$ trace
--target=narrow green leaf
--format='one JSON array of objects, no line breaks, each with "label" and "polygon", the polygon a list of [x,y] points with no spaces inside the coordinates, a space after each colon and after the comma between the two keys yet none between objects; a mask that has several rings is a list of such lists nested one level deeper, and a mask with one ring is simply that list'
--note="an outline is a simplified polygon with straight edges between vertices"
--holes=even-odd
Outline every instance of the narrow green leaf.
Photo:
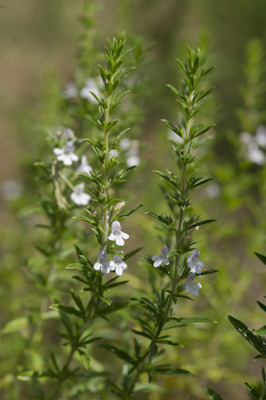
[{"label": "narrow green leaf", "polygon": [[266,312],[266,305],[265,305],[259,301],[257,301],[258,305],[262,308],[262,310]]},{"label": "narrow green leaf", "polygon": [[266,355],[266,347],[260,337],[254,335],[252,331],[244,324],[240,321],[231,316],[227,316],[229,320],[235,328],[251,345],[263,355]]},{"label": "narrow green leaf", "polygon": [[85,369],[88,369],[90,365],[90,359],[88,355],[82,351],[81,350],[79,351],[80,359]]},{"label": "narrow green leaf", "polygon": [[254,253],[260,260],[260,262],[261,260],[263,264],[266,265],[266,256],[263,255],[259,253],[254,252],[256,253]]},{"label": "narrow green leaf", "polygon": [[31,319],[28,317],[20,317],[10,321],[3,327],[2,332],[3,334],[12,333],[17,331],[27,326],[31,323]]},{"label": "narrow green leaf", "polygon": [[83,270],[84,268],[84,266],[82,264],[78,263],[74,263],[70,264],[64,268],[68,269],[73,270],[71,269],[78,270]]},{"label": "narrow green leaf", "polygon": [[210,400],[223,400],[221,396],[214,390],[210,388],[206,388],[205,391],[208,396]]},{"label": "narrow green leaf", "polygon": [[64,306],[60,304],[54,304],[49,307],[49,308],[60,311],[65,312],[67,314],[74,315],[82,319],[83,319],[83,317],[81,313],[79,311],[72,307],[68,306]]},{"label": "narrow green leaf", "polygon": [[131,364],[135,363],[134,362],[134,359],[125,351],[120,349],[115,346],[107,344],[104,343],[99,346],[114,354],[121,359]]},{"label": "narrow green leaf", "polygon": [[132,257],[143,249],[143,247],[139,247],[141,248],[138,248],[128,253],[124,256],[124,260],[127,260]]},{"label": "narrow green leaf", "polygon": [[141,336],[142,336],[151,340],[153,340],[153,337],[147,333],[139,331],[132,329],[132,333],[133,332],[138,335]]},{"label": "narrow green leaf", "polygon": [[255,398],[256,399],[260,399],[260,395],[256,390],[254,386],[246,382],[245,383],[245,384],[248,389],[252,394]]},{"label": "narrow green leaf", "polygon": [[266,325],[265,325],[261,327],[256,330],[255,333],[258,335],[264,335],[265,337],[266,333]]}]

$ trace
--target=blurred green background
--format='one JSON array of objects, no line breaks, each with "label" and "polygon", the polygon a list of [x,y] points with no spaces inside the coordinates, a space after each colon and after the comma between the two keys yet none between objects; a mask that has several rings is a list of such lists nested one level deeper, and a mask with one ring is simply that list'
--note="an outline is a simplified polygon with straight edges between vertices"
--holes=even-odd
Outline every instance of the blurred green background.
[{"label": "blurred green background", "polygon": [[[245,321],[249,326],[258,327],[263,323],[255,302],[263,297],[265,281],[263,266],[253,255],[254,250],[265,255],[265,196],[266,166],[246,163],[238,134],[248,129],[253,136],[259,125],[265,124],[266,99],[265,95],[266,63],[264,57],[266,38],[266,4],[264,0],[247,1],[211,0],[99,0],[95,18],[95,48],[101,52],[107,39],[122,31],[142,36],[146,47],[153,46],[147,56],[148,62],[139,72],[143,77],[148,76],[145,95],[139,100],[144,118],[140,130],[141,153],[142,165],[130,183],[133,202],[141,198],[146,210],[158,212],[165,206],[158,186],[160,182],[150,171],[172,165],[169,160],[170,146],[166,139],[167,133],[159,119],[166,118],[176,122],[174,98],[164,84],[170,83],[178,87],[181,76],[175,58],[184,58],[188,45],[194,47],[199,45],[210,54],[209,65],[216,64],[211,80],[215,88],[212,99],[206,106],[203,119],[216,125],[209,136],[199,166],[200,171],[216,179],[216,192],[199,191],[194,203],[197,211],[206,217],[218,219],[216,225],[199,231],[197,238],[200,243],[201,257],[209,268],[218,268],[220,273],[204,281],[202,293],[196,304],[184,306],[186,313],[197,313],[218,319],[218,325],[193,330],[188,336],[184,333],[182,339],[187,348],[179,357],[183,367],[191,368],[196,375],[193,381],[169,378],[164,383],[166,390],[164,394],[150,393],[149,400],[172,398],[205,399],[204,386],[213,386],[227,399],[249,398],[242,382],[250,380],[256,383],[261,362],[253,363],[254,354],[229,324],[226,315],[231,314]],[[1,326],[23,314],[31,297],[22,266],[23,259],[31,254],[36,234],[34,228],[35,218],[27,212],[36,205],[37,193],[34,175],[30,167],[43,154],[45,140],[38,125],[62,125],[53,96],[53,88],[64,88],[72,78],[78,46],[78,39],[83,30],[79,20],[84,1],[56,0],[28,0],[24,2],[0,0],[0,15],[1,60],[0,67],[0,134],[1,236],[0,245],[2,260],[0,275]],[[17,356],[23,344],[19,333],[1,336],[0,353],[0,391],[4,399],[29,399],[21,387],[10,389],[18,362]],[[247,45],[254,39],[259,39],[261,54],[259,80],[250,83],[251,97],[257,86],[261,88],[260,101],[253,106],[259,116],[249,128],[242,114],[249,115],[248,104],[241,88],[249,83],[246,56]],[[139,213],[129,228],[136,233],[135,247],[145,244],[145,254],[155,254],[160,244],[153,231],[153,222]],[[140,266],[136,266],[136,275],[140,274]]]}]

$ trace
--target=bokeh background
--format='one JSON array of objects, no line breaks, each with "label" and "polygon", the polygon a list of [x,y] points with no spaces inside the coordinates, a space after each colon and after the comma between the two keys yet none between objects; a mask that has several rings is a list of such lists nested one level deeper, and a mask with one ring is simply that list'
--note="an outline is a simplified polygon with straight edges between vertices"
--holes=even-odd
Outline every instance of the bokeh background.
[{"label": "bokeh background", "polygon": [[[218,322],[215,326],[201,326],[181,335],[186,350],[179,355],[182,365],[192,370],[196,376],[193,380],[170,378],[163,382],[166,391],[159,394],[155,391],[148,395],[151,400],[171,398],[205,399],[204,386],[213,386],[227,399],[249,398],[243,383],[247,380],[257,384],[261,362],[253,362],[254,352],[239,336],[226,319],[230,313],[256,329],[263,324],[263,317],[255,302],[264,295],[265,280],[263,266],[254,255],[254,250],[265,255],[265,216],[266,174],[265,163],[248,162],[240,134],[247,130],[253,136],[258,128],[266,123],[266,61],[264,57],[266,38],[266,4],[264,0],[247,1],[211,0],[98,0],[94,20],[94,51],[102,51],[108,39],[118,32],[126,32],[141,36],[145,47],[150,49],[139,73],[145,83],[145,91],[135,98],[141,110],[138,138],[141,144],[141,166],[129,184],[132,204],[140,198],[145,210],[158,212],[165,207],[159,187],[160,180],[150,171],[173,165],[169,162],[170,146],[161,118],[176,119],[174,98],[164,84],[169,83],[178,86],[181,76],[174,58],[185,58],[188,44],[193,47],[200,46],[209,53],[209,65],[216,64],[210,81],[215,87],[212,97],[203,111],[203,119],[217,125],[211,130],[200,158],[199,171],[215,178],[215,185],[200,191],[196,198],[196,210],[207,218],[218,219],[213,226],[200,230],[197,237],[200,242],[201,257],[209,268],[217,268],[219,273],[207,280],[197,304],[184,305],[184,312],[216,318]],[[73,76],[80,37],[85,27],[80,23],[83,1],[57,0],[28,0],[24,2],[0,0],[0,41],[1,45],[0,82],[0,155],[1,235],[0,246],[2,261],[0,281],[1,326],[28,311],[30,301],[34,301],[22,263],[34,250],[33,242],[40,233],[35,230],[36,217],[32,210],[36,207],[38,188],[31,165],[47,151],[42,126],[63,125],[55,93],[62,92]],[[23,358],[23,330],[17,332],[1,333],[0,352],[0,390],[2,398],[22,400],[30,398],[22,383],[12,383]],[[137,235],[133,246],[145,245],[145,253],[153,254],[161,245],[153,230],[154,223],[139,213],[128,228]],[[136,276],[141,275],[140,267],[135,260]],[[94,65],[93,57],[88,64]],[[249,102],[250,97],[258,100]],[[70,120],[65,116],[64,123]]]}]

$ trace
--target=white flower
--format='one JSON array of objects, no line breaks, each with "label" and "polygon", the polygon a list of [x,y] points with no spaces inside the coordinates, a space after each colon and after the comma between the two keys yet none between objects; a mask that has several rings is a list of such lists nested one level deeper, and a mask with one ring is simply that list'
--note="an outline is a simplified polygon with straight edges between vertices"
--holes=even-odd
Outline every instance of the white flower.
[{"label": "white flower", "polygon": [[118,157],[119,153],[117,149],[113,149],[109,151],[109,158],[110,160],[115,158]]},{"label": "white flower", "polygon": [[185,284],[185,290],[187,293],[191,293],[195,296],[199,296],[199,290],[202,289],[202,285],[198,282],[195,282],[194,280],[195,276],[193,273],[189,273],[187,279],[186,283]]},{"label": "white flower", "polygon": [[127,138],[125,138],[121,140],[120,143],[120,147],[125,150],[129,149],[131,145],[131,140]]},{"label": "white flower", "polygon": [[0,197],[5,200],[8,201],[16,200],[22,193],[23,189],[22,185],[19,181],[11,179],[3,182],[0,187]]},{"label": "white flower", "polygon": [[77,175],[79,173],[84,173],[88,175],[91,175],[92,167],[87,163],[87,159],[86,155],[83,155],[81,159],[81,163],[77,169],[76,171]]},{"label": "white flower", "polygon": [[212,182],[206,186],[206,192],[208,197],[211,198],[215,198],[220,195],[221,190],[219,185],[215,182]]},{"label": "white flower", "polygon": [[124,270],[128,268],[127,265],[123,260],[121,256],[117,255],[115,255],[113,259],[110,263],[110,270],[115,271],[117,275],[121,276],[122,275]]},{"label": "white flower", "polygon": [[110,262],[107,257],[107,254],[105,250],[101,250],[98,254],[98,260],[93,266],[93,267],[95,270],[99,270],[103,273],[109,273],[110,271]]},{"label": "white flower", "polygon": [[98,97],[102,96],[101,95],[101,93],[99,89],[99,86],[102,86],[102,82],[100,78],[99,77],[95,80],[91,78],[90,78],[86,80],[85,85],[80,92],[80,96],[87,99],[88,100],[94,104],[98,104],[98,102],[92,94],[91,92],[92,92]]},{"label": "white flower", "polygon": [[259,126],[256,132],[255,138],[258,145],[263,148],[266,148],[266,128],[263,126]]},{"label": "white flower", "polygon": [[140,160],[138,156],[131,156],[127,158],[126,162],[128,166],[128,167],[137,166],[140,164]]},{"label": "white flower", "polygon": [[256,136],[253,136],[246,132],[241,133],[240,138],[241,140],[244,144],[246,148],[246,155],[248,160],[255,163],[259,165],[264,165],[266,160],[265,153],[259,147],[266,148],[266,128],[262,126],[259,126],[255,135]]},{"label": "white flower", "polygon": [[264,152],[260,149],[255,141],[253,141],[248,144],[247,153],[247,158],[251,161],[259,165],[264,165],[265,163],[265,156]]},{"label": "white flower", "polygon": [[118,246],[123,246],[125,242],[123,241],[126,240],[130,237],[129,236],[128,234],[121,231],[121,226],[119,222],[120,221],[114,221],[111,226],[111,234],[108,238],[109,240],[114,241],[115,241]]},{"label": "white flower", "polygon": [[188,259],[188,267],[190,268],[190,272],[194,274],[199,274],[201,273],[201,269],[204,267],[204,263],[203,262],[198,260],[200,254],[199,250],[194,250]]},{"label": "white flower", "polygon": [[68,82],[64,91],[63,92],[63,97],[67,99],[69,99],[77,97],[78,92],[76,87],[75,86],[73,82]]},{"label": "white flower", "polygon": [[74,192],[71,193],[71,199],[75,204],[80,205],[86,206],[89,202],[91,198],[90,194],[84,193],[84,188],[85,184],[83,183],[82,183],[74,187]]},{"label": "white flower", "polygon": [[64,165],[68,166],[72,165],[72,162],[74,162],[78,161],[78,156],[72,152],[74,152],[74,146],[72,141],[70,141],[66,143],[66,144],[62,149],[56,148],[53,149],[53,152],[56,154],[58,161],[62,161]]},{"label": "white flower", "polygon": [[168,258],[169,250],[167,246],[165,246],[161,249],[161,253],[160,255],[156,255],[152,257],[153,262],[154,260],[153,266],[156,268],[160,267],[162,264],[165,265],[169,265],[170,263],[169,259]]}]

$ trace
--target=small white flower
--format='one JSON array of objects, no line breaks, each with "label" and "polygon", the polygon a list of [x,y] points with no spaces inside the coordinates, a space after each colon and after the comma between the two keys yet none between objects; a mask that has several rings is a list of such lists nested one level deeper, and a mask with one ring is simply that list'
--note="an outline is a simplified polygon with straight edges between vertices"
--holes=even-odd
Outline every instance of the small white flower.
[{"label": "small white flower", "polygon": [[114,221],[111,226],[111,234],[108,238],[109,240],[114,241],[115,241],[118,246],[122,246],[125,244],[124,240],[126,240],[130,237],[129,236],[128,234],[121,231],[121,226],[119,222],[120,221]]},{"label": "small white flower", "polygon": [[127,138],[125,138],[121,140],[120,143],[120,147],[125,150],[129,149],[131,145],[131,140]]},{"label": "small white flower", "polygon": [[78,93],[77,89],[74,84],[73,82],[68,82],[64,91],[63,92],[63,97],[67,99],[76,98]]},{"label": "small white flower", "polygon": [[186,283],[185,284],[185,290],[187,293],[191,293],[195,296],[199,296],[199,290],[202,289],[202,285],[198,282],[195,282],[194,280],[195,276],[193,273],[189,273],[187,279]]},{"label": "small white flower", "polygon": [[140,160],[138,156],[131,156],[127,158],[126,162],[128,166],[128,167],[137,166],[140,164]]},{"label": "small white flower", "polygon": [[94,104],[98,104],[98,102],[92,94],[91,92],[92,92],[98,97],[102,96],[101,95],[100,89],[98,88],[102,86],[102,82],[100,78],[99,77],[95,80],[91,78],[90,78],[86,80],[85,85],[81,90],[80,92],[80,96],[88,100]]},{"label": "small white flower", "polygon": [[169,265],[170,263],[169,259],[168,258],[169,250],[167,246],[165,246],[161,249],[161,253],[160,255],[156,255],[152,257],[152,261],[154,261],[153,266],[156,268],[160,267],[162,264],[165,265]]},{"label": "small white flower", "polygon": [[116,149],[113,149],[109,151],[109,158],[110,160],[115,158],[118,157],[119,153],[120,152]]},{"label": "small white flower", "polygon": [[255,138],[258,145],[263,148],[266,148],[266,128],[263,126],[259,126],[256,132]]},{"label": "small white flower", "polygon": [[264,152],[260,149],[255,141],[253,141],[248,144],[247,153],[247,157],[249,160],[250,161],[255,163],[259,165],[264,165],[265,163],[265,156]]},{"label": "small white flower", "polygon": [[190,272],[194,274],[199,274],[201,273],[201,269],[204,267],[204,263],[203,262],[198,260],[200,254],[199,250],[194,250],[188,259],[188,267],[190,268]]},{"label": "small white flower", "polygon": [[5,200],[8,201],[17,200],[15,199],[19,198],[22,193],[23,189],[22,184],[18,181],[12,179],[3,182],[0,187],[0,197]]},{"label": "small white flower", "polygon": [[62,149],[56,148],[53,149],[53,152],[56,154],[58,161],[62,161],[64,165],[69,166],[73,164],[71,163],[78,161],[78,157],[75,153],[74,155],[74,146],[72,141],[70,141],[66,143],[66,144]]},{"label": "small white flower", "polygon": [[110,261],[110,270],[115,271],[116,274],[120,276],[122,275],[124,270],[128,268],[127,264],[123,261],[122,257],[118,255],[115,255],[112,261]]},{"label": "small white flower", "polygon": [[110,272],[110,262],[107,257],[107,254],[105,250],[101,250],[98,254],[98,260],[93,266],[93,267],[95,270],[99,270],[103,273],[105,274]]},{"label": "small white flower", "polygon": [[90,194],[84,193],[84,188],[85,184],[83,183],[82,183],[74,187],[74,192],[71,193],[71,199],[75,204],[80,205],[86,206],[89,202],[91,198]]},{"label": "small white flower", "polygon": [[83,155],[81,159],[81,163],[77,169],[76,171],[77,175],[79,173],[84,173],[88,175],[91,175],[92,167],[87,163],[87,159],[86,155]]},{"label": "small white flower", "polygon": [[206,187],[206,192],[208,197],[210,198],[214,198],[218,197],[221,191],[220,186],[215,182],[210,182]]}]

